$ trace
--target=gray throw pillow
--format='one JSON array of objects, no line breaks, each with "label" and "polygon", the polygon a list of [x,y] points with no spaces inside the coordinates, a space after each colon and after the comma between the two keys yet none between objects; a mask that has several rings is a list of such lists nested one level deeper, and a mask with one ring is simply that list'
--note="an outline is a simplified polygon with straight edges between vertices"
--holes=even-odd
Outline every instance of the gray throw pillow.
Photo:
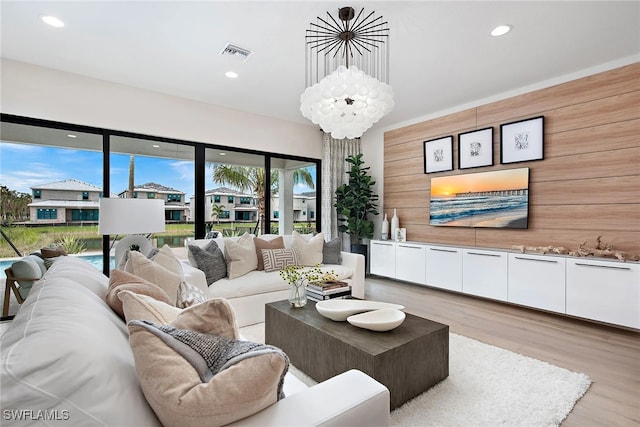
[{"label": "gray throw pillow", "polygon": [[15,278],[22,279],[17,281],[20,286],[19,291],[22,298],[26,298],[33,284],[43,276],[42,268],[39,263],[42,259],[34,255],[29,255],[15,262],[11,266],[11,270]]},{"label": "gray throw pillow", "polygon": [[195,260],[195,267],[201,270],[205,273],[207,284],[210,285],[219,280],[227,276],[227,265],[223,254],[221,250],[215,242],[212,241],[203,249],[196,245],[188,245],[188,249],[190,254],[190,259]]},{"label": "gray throw pillow", "polygon": [[328,242],[324,242],[323,251],[323,264],[341,264],[341,243],[340,238],[337,237]]}]

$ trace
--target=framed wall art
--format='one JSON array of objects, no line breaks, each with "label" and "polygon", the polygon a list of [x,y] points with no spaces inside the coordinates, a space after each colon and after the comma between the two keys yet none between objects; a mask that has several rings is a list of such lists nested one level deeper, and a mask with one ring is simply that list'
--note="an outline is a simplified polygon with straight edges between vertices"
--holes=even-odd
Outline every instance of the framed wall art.
[{"label": "framed wall art", "polygon": [[501,140],[501,163],[504,164],[544,159],[544,116],[540,116],[524,120],[503,124],[500,126]]},{"label": "framed wall art", "polygon": [[429,207],[430,225],[439,226],[472,227],[481,228],[507,228],[524,229],[528,228],[529,188],[529,168],[518,168],[457,175],[434,177],[430,179],[430,202]]},{"label": "framed wall art", "polygon": [[423,150],[424,160],[424,174],[453,170],[453,136],[447,136],[441,138],[425,141]]},{"label": "framed wall art", "polygon": [[493,165],[493,127],[458,134],[458,145],[459,169],[462,169]]}]

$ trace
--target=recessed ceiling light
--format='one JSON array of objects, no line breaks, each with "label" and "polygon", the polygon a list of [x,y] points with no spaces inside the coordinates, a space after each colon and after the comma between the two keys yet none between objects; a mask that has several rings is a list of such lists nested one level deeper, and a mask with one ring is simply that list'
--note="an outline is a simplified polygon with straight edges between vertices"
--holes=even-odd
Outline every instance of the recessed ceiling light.
[{"label": "recessed ceiling light", "polygon": [[46,23],[51,26],[58,28],[64,27],[65,24],[59,18],[52,16],[42,15],[44,16],[41,16],[42,21]]},{"label": "recessed ceiling light", "polygon": [[224,156],[227,154],[224,152],[220,152],[219,154],[220,156]]},{"label": "recessed ceiling light", "polygon": [[152,147],[154,148],[158,148],[161,147],[157,144],[153,144]]},{"label": "recessed ceiling light", "polygon": [[238,77],[238,74],[236,72],[232,71],[229,71],[225,73],[225,76],[229,78],[234,79]]},{"label": "recessed ceiling light", "polygon": [[68,134],[67,136],[70,138],[76,138],[77,136],[73,134]]},{"label": "recessed ceiling light", "polygon": [[510,25],[499,25],[491,31],[491,35],[497,37],[497,36],[501,36],[507,34],[513,27]]}]

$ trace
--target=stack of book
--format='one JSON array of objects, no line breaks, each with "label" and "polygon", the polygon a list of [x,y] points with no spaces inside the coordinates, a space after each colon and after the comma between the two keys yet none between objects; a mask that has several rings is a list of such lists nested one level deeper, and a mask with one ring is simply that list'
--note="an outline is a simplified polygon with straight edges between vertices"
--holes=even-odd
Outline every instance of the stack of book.
[{"label": "stack of book", "polygon": [[351,296],[351,287],[346,282],[336,281],[330,281],[326,282],[320,282],[312,283],[307,286],[306,293],[308,299],[315,301],[320,301],[337,298],[343,298]]}]

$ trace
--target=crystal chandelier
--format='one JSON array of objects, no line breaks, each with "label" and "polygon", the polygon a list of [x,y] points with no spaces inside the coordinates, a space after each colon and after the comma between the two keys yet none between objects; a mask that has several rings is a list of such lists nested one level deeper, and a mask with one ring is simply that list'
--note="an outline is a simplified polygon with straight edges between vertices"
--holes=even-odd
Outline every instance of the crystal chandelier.
[{"label": "crystal chandelier", "polygon": [[386,83],[379,80],[388,80],[388,27],[381,17],[374,17],[375,11],[365,16],[362,8],[356,18],[354,8],[344,7],[338,10],[338,21],[327,11],[328,19],[318,17],[316,23],[311,22],[311,28],[307,30],[306,75],[306,89],[300,97],[302,114],[337,139],[360,137],[368,129],[394,108],[393,89]]}]

